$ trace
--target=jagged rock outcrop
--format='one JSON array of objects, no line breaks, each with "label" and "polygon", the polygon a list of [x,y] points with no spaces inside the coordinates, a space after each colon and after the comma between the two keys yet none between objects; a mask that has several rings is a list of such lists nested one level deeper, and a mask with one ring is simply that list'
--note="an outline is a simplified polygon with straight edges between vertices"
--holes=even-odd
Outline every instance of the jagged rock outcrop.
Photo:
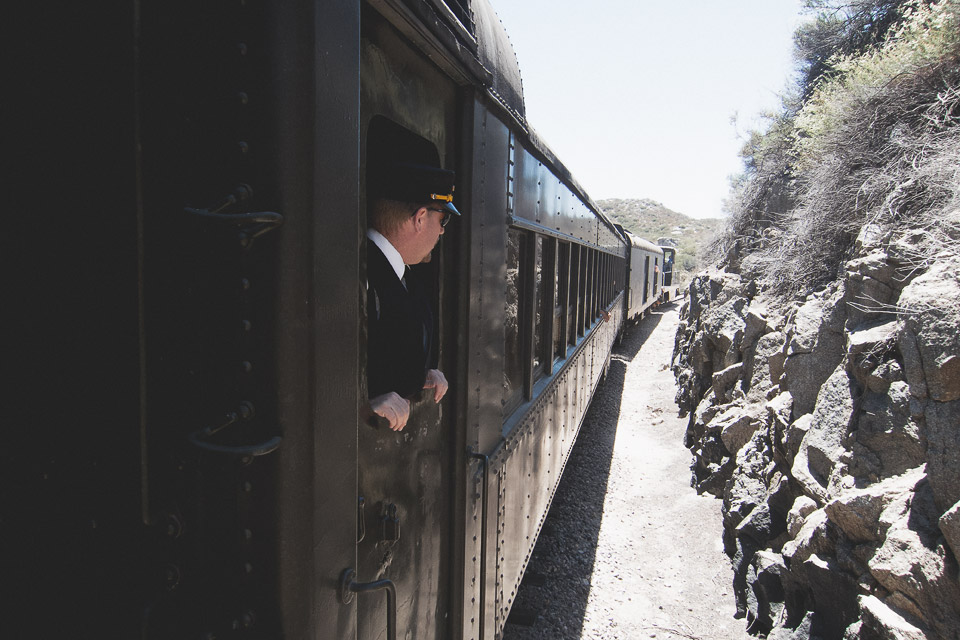
[{"label": "jagged rock outcrop", "polygon": [[702,272],[691,281],[675,344],[674,369],[679,385],[677,404],[690,417],[685,442],[694,455],[691,481],[698,490],[723,498],[724,546],[732,561],[738,612],[747,618],[749,632],[773,638],[868,639],[879,638],[960,638],[960,369],[960,265],[949,260],[922,269],[910,261],[920,235],[886,233],[875,227],[865,227],[843,277],[832,286],[783,308],[768,300],[755,283],[735,274],[717,271]]}]

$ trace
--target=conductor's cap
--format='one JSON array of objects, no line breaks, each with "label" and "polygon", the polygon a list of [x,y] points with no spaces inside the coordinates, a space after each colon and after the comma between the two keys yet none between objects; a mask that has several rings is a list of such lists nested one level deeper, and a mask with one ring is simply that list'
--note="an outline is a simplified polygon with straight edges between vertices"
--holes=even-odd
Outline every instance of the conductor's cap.
[{"label": "conductor's cap", "polygon": [[422,203],[433,201],[441,208],[455,215],[461,215],[453,204],[455,172],[427,165],[406,163],[398,163],[387,167],[379,194],[386,198],[405,202]]}]

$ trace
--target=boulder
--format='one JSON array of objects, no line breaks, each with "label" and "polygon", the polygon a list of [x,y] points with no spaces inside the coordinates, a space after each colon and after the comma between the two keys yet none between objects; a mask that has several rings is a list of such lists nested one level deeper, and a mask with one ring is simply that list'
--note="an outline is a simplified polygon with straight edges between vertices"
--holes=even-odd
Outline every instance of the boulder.
[{"label": "boulder", "polygon": [[809,497],[802,495],[796,498],[787,516],[787,529],[792,539],[795,539],[805,523],[808,516],[812,513],[817,510],[817,504]]},{"label": "boulder", "polygon": [[746,325],[745,319],[746,311],[749,301],[745,298],[737,296],[722,304],[711,306],[704,315],[703,330],[711,352],[710,360],[713,364],[714,369],[722,369],[737,363],[741,360],[741,347],[742,339]]},{"label": "boulder", "polygon": [[914,279],[903,291],[897,305],[907,312],[899,344],[904,360],[905,375],[913,394],[922,398],[928,394],[931,399],[941,402],[950,402],[960,399],[960,334],[957,330],[957,317],[960,312],[960,282],[956,277],[957,265],[948,261],[934,264],[930,270]]},{"label": "boulder", "polygon": [[828,517],[823,509],[818,509],[806,517],[800,530],[793,539],[787,542],[783,547],[781,553],[791,567],[794,562],[799,564],[814,554],[825,556],[833,555],[835,547],[835,540],[831,534]]},{"label": "boulder", "polygon": [[960,625],[960,584],[957,580],[957,569],[948,547],[943,544],[938,525],[936,508],[928,485],[921,481],[913,493],[907,492],[896,498],[885,508],[880,517],[880,526],[886,529],[884,538],[867,561],[870,575],[890,594],[884,598],[885,604],[902,615],[922,621],[931,628],[931,637],[953,637]]},{"label": "boulder", "polygon": [[798,565],[790,564],[791,572],[808,590],[809,598],[812,602],[808,606],[814,614],[814,619],[810,637],[829,638],[841,637],[845,629],[856,620],[859,613],[857,602],[858,587],[855,578],[837,565],[836,561],[828,556],[823,557],[816,554],[812,554]]},{"label": "boulder", "polygon": [[712,379],[712,386],[714,395],[718,404],[722,404],[731,400],[728,394],[736,382],[741,378],[743,371],[743,363],[739,362],[713,374]]},{"label": "boulder", "polygon": [[863,385],[867,387],[867,380],[870,374],[883,362],[888,360],[887,355],[896,345],[901,324],[895,319],[877,324],[869,324],[861,325],[858,329],[847,333],[846,342],[847,360],[849,372]]},{"label": "boulder", "polygon": [[777,395],[765,403],[764,407],[767,413],[766,423],[770,425],[770,432],[774,447],[778,453],[786,457],[787,453],[787,436],[792,420],[793,399],[788,391]]},{"label": "boulder", "polygon": [[802,441],[792,468],[793,475],[803,486],[808,495],[821,502],[827,500],[829,479],[841,452],[852,421],[855,402],[859,394],[856,383],[848,377],[843,365],[837,368],[823,386],[817,399],[809,428]]},{"label": "boulder", "polygon": [[765,504],[769,488],[768,478],[774,467],[768,452],[753,440],[736,455],[736,471],[724,491],[723,511],[725,528],[729,530],[735,529],[755,509],[761,504]]},{"label": "boulder", "polygon": [[960,559],[960,501],[945,512],[940,518],[938,522],[940,531],[942,532],[947,544],[953,553],[955,559]]},{"label": "boulder", "polygon": [[857,427],[853,432],[853,438],[865,449],[854,451],[860,455],[867,453],[876,456],[879,464],[875,472],[878,478],[896,476],[909,469],[922,465],[927,460],[927,447],[921,434],[921,425],[911,417],[911,398],[908,385],[903,381],[892,383],[885,394],[868,392],[864,397],[861,411],[858,416]]},{"label": "boulder", "polygon": [[747,612],[748,632],[755,635],[769,633],[784,608],[784,591],[782,580],[787,571],[782,556],[774,552],[762,550],[755,554],[750,563],[746,581],[749,586],[747,593]]},{"label": "boulder", "polygon": [[877,393],[884,393],[888,390],[891,383],[904,380],[903,369],[897,360],[890,360],[880,364],[866,375],[865,384],[870,391]]},{"label": "boulder", "polygon": [[811,612],[807,612],[797,626],[793,628],[782,626],[774,628],[767,637],[767,640],[811,640],[819,637],[811,632],[814,625],[814,614]]},{"label": "boulder", "polygon": [[960,400],[947,403],[933,402],[927,403],[925,413],[927,448],[927,470],[936,503],[942,512],[950,508],[960,500],[960,444]]},{"label": "boulder", "polygon": [[845,339],[843,333],[845,315],[842,303],[843,291],[842,287],[811,296],[797,311],[784,365],[784,388],[794,395],[796,413],[801,415],[812,411],[820,388],[843,359],[845,351]]},{"label": "boulder", "polygon": [[849,490],[829,502],[824,508],[829,519],[854,543],[876,542],[882,539],[883,533],[880,523],[880,517],[883,512],[893,501],[906,495],[912,495],[918,483],[925,478],[923,468],[917,468],[904,474],[864,488]]},{"label": "boulder", "polygon": [[813,418],[812,414],[808,413],[798,418],[791,423],[785,434],[784,442],[784,446],[786,453],[787,463],[793,466],[797,455],[799,452],[803,439],[810,428]]},{"label": "boulder", "polygon": [[927,632],[909,622],[902,616],[886,605],[877,597],[870,595],[863,595],[858,597],[858,603],[860,610],[860,624],[857,635],[850,637],[862,640],[926,640],[931,637]]},{"label": "boulder", "polygon": [[731,405],[724,412],[714,417],[706,426],[707,433],[718,433],[722,442],[731,455],[735,455],[752,438],[754,433],[763,425],[766,414],[763,408],[756,405],[745,407],[737,405]]},{"label": "boulder", "polygon": [[855,241],[855,250],[858,255],[863,255],[881,249],[890,237],[890,233],[885,226],[877,223],[866,223],[861,228]]},{"label": "boulder", "polygon": [[845,268],[848,275],[855,274],[874,279],[890,287],[895,286],[896,267],[890,263],[886,250],[877,247],[868,253],[863,254],[859,257],[846,263]]},{"label": "boulder", "polygon": [[786,519],[790,497],[789,490],[789,482],[787,478],[778,474],[771,484],[766,496],[762,499],[736,527],[735,531],[738,538],[746,536],[761,547],[767,544],[786,531]]},{"label": "boulder", "polygon": [[785,357],[786,336],[781,331],[774,331],[761,336],[752,350],[749,359],[745,358],[746,367],[744,371],[744,385],[747,391],[747,398],[755,400],[763,397],[770,388],[778,384],[783,371],[783,364]]},{"label": "boulder", "polygon": [[731,273],[712,269],[696,275],[692,279],[688,289],[688,297],[689,305],[687,309],[687,318],[695,327],[701,319],[702,312],[718,299],[740,294],[742,286],[740,277]]},{"label": "boulder", "polygon": [[766,315],[766,311],[762,304],[752,304],[748,308],[744,319],[745,321],[743,340],[745,346],[756,344],[759,338],[770,331],[767,321]]},{"label": "boulder", "polygon": [[869,254],[846,263],[845,300],[847,315],[846,327],[852,329],[865,322],[871,322],[878,318],[892,318],[893,305],[896,294],[896,268],[888,260],[886,253],[881,250],[875,250]]}]

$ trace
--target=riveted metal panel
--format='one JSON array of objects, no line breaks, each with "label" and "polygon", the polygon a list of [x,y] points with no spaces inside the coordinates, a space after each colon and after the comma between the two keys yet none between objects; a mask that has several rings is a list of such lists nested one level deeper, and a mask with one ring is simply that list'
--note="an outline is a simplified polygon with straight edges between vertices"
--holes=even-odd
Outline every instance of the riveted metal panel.
[{"label": "riveted metal panel", "polygon": [[514,188],[516,192],[516,203],[512,214],[517,217],[535,223],[538,219],[539,203],[539,188],[538,183],[542,164],[523,147],[519,143],[514,137],[516,165]]},{"label": "riveted metal panel", "polygon": [[[465,444],[475,453],[492,456],[499,455],[500,432],[503,421],[502,403],[504,347],[503,317],[506,300],[506,278],[507,210],[513,182],[509,182],[510,132],[481,102],[475,101],[471,110],[472,142],[472,187],[469,213],[462,222],[469,237],[470,296],[466,302],[467,312],[461,326],[465,377],[464,386],[464,416]],[[500,477],[495,460],[490,460],[489,481],[484,487],[479,464],[468,477],[468,485],[477,488],[467,492],[465,531],[464,578],[469,584],[468,597],[464,597],[462,619],[464,638],[491,638],[495,628],[497,573],[496,541],[498,537]],[[484,501],[488,510],[487,529],[483,530],[482,511]]]},{"label": "riveted metal panel", "polygon": [[278,583],[283,621],[279,633],[287,637],[353,638],[356,630],[355,608],[341,604],[336,587],[341,570],[355,566],[356,514],[356,447],[359,365],[359,238],[361,219],[358,166],[358,96],[359,5],[351,2],[327,3],[298,2],[277,6],[278,16],[269,26],[278,51],[270,71],[275,83],[277,135],[275,172],[281,206],[288,218],[279,238],[278,305],[281,321],[277,327],[278,420],[284,431],[285,442],[280,453],[278,490],[280,579]]},{"label": "riveted metal panel", "polygon": [[556,177],[544,165],[541,169],[538,179],[539,192],[538,199],[538,214],[536,222],[546,227],[550,227],[551,214],[557,210],[561,190],[565,189]]}]

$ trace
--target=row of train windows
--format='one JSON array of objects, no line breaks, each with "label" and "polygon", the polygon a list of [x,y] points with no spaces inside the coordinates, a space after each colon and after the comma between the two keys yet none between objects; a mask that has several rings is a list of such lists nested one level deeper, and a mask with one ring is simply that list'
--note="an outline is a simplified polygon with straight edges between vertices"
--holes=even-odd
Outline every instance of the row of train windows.
[{"label": "row of train windows", "polygon": [[505,314],[505,359],[502,403],[506,417],[525,401],[532,398],[537,381],[552,374],[555,363],[566,358],[569,349],[574,347],[622,290],[625,271],[625,259],[595,249],[520,229],[509,229],[508,234],[506,267],[507,273],[507,290]]}]

